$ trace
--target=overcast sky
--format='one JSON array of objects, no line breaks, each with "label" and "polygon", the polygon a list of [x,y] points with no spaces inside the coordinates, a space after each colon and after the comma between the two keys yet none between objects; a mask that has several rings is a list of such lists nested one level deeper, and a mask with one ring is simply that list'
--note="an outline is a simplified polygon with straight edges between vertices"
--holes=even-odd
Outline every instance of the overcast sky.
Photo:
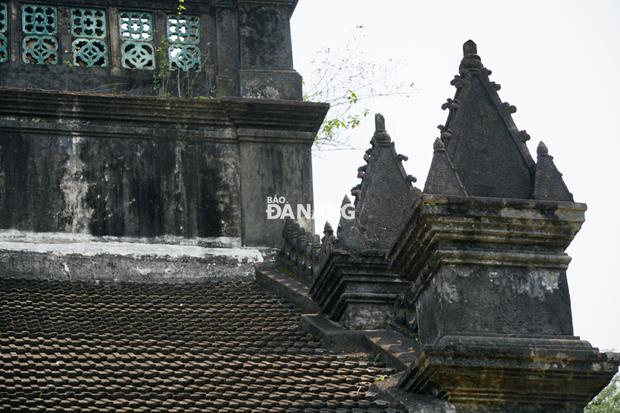
[{"label": "overcast sky", "polygon": [[[501,84],[500,97],[519,109],[513,116],[519,129],[526,129],[532,138],[528,143],[533,156],[540,139],[546,143],[576,200],[589,204],[585,224],[567,252],[574,258],[568,273],[576,334],[603,349],[620,349],[620,281],[618,265],[620,224],[619,219],[620,135],[616,124],[620,91],[620,1],[499,1],[323,0],[300,0],[292,20],[295,67],[307,79],[316,67],[312,62],[318,50],[326,47],[342,49],[358,26],[363,26],[363,58],[381,64],[392,60],[398,62],[393,82],[415,82],[415,91],[411,96],[375,99],[363,105],[386,116],[386,127],[396,144],[397,151],[410,157],[405,170],[418,178],[417,186],[422,187],[430,164],[433,140],[438,136],[437,125],[445,123],[447,113],[439,108],[456,90],[448,83],[458,71],[463,42],[470,38],[475,41],[485,66],[493,71],[491,80]],[[356,175],[374,128],[373,116],[369,116],[353,134],[350,144],[359,150],[322,152],[314,155],[314,185],[318,231],[327,219],[336,226],[340,201],[358,181]]]}]

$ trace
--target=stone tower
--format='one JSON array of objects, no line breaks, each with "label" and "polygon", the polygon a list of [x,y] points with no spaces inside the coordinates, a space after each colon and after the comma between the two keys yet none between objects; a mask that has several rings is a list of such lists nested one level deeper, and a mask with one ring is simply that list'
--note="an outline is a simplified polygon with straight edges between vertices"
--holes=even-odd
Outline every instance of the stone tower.
[{"label": "stone tower", "polygon": [[312,204],[311,144],[328,108],[326,104],[302,103],[301,77],[293,68],[289,20],[295,8],[296,0],[235,1],[221,0],[188,1],[180,14],[175,1],[117,1],[113,0],[39,1],[1,0],[0,9],[0,229],[121,237],[227,239],[240,240],[244,245],[275,246],[284,221],[265,219],[266,197],[278,193],[294,204]]}]

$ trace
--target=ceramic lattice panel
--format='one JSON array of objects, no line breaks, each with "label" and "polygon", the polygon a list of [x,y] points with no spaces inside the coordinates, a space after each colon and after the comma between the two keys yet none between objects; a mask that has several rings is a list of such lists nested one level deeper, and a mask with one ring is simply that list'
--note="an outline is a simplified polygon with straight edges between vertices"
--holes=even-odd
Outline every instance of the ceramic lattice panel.
[{"label": "ceramic lattice panel", "polygon": [[58,20],[56,7],[44,5],[24,4],[22,7],[22,30],[25,35],[22,41],[22,59],[25,63],[34,64],[58,64],[58,49],[57,30]]},{"label": "ceramic lattice panel", "polygon": [[70,24],[71,28],[71,32],[74,37],[97,38],[104,38],[107,32],[106,23],[106,14],[104,10],[96,9],[73,8],[71,11],[71,19]]},{"label": "ceramic lattice panel", "polygon": [[201,66],[201,53],[199,45],[200,41],[200,19],[195,16],[168,16],[167,21],[167,37],[169,44],[169,49],[168,51],[171,69],[176,69],[184,71],[195,70],[199,70]]},{"label": "ceramic lattice panel", "polygon": [[108,64],[108,58],[107,47],[104,41],[96,39],[77,39],[72,42],[73,58],[73,64],[77,66],[88,67],[106,67]]},{"label": "ceramic lattice panel", "polygon": [[199,44],[200,40],[200,19],[195,16],[168,16],[167,23],[167,34],[169,43],[180,44]]},{"label": "ceramic lattice panel", "polygon": [[121,60],[123,68],[134,69],[147,69],[151,70],[155,68],[155,57],[154,48],[152,43],[153,37],[153,30],[152,15],[146,12],[126,11],[119,12],[119,32],[120,36],[123,41],[121,47]]},{"label": "ceramic lattice panel", "polygon": [[0,63],[7,62],[9,59],[8,32],[8,10],[7,3],[3,2],[0,2]]},{"label": "ceramic lattice panel", "polygon": [[75,66],[88,67],[106,67],[108,64],[108,53],[106,41],[107,27],[106,14],[104,10],[97,9],[73,8],[71,11],[71,22],[70,20],[71,33],[74,38],[72,45],[73,63]]},{"label": "ceramic lattice panel", "polygon": [[180,45],[169,47],[169,53],[170,65],[172,69],[178,69],[184,71],[195,70],[199,70],[201,66],[201,55],[199,47],[196,45]]},{"label": "ceramic lattice panel", "polygon": [[36,35],[56,35],[57,31],[57,12],[56,7],[43,5],[24,4],[22,8],[22,29],[25,34]]}]

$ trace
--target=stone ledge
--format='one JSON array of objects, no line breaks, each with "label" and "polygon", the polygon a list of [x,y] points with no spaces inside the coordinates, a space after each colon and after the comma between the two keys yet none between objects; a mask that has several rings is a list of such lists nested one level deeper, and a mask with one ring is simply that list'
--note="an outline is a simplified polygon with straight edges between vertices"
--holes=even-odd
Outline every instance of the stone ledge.
[{"label": "stone ledge", "polygon": [[56,92],[1,88],[0,93],[0,130],[14,130],[23,133],[111,138],[203,140],[221,142],[235,142],[240,138],[235,131],[238,127],[247,139],[256,136],[262,141],[312,144],[315,136],[329,107],[327,104],[281,100],[235,98],[183,99],[148,97],[118,96],[104,94]]},{"label": "stone ledge", "polygon": [[122,241],[99,240],[95,237],[84,236],[91,240],[69,241],[65,238],[47,238],[42,234],[32,234],[20,241],[15,239],[0,239],[0,273],[3,277],[45,279],[95,281],[113,281],[159,283],[181,283],[248,278],[252,277],[255,264],[263,261],[264,257],[270,253],[267,249],[232,247],[224,248],[203,247],[196,245],[180,245],[137,242],[131,239]]},{"label": "stone ledge", "polygon": [[450,336],[444,336],[436,344],[426,346],[412,368],[402,379],[400,386],[408,392],[433,394],[453,403],[480,404],[479,411],[493,411],[494,406],[515,405],[512,411],[520,412],[520,404],[525,411],[533,405],[540,406],[538,411],[579,412],[589,402],[592,396],[603,389],[617,370],[617,362],[610,361],[595,348],[576,337]]},{"label": "stone ledge", "polygon": [[565,267],[570,260],[563,252],[568,246],[580,228],[584,220],[586,205],[578,203],[490,198],[424,195],[413,206],[411,215],[406,226],[388,254],[388,258],[394,268],[399,270],[404,278],[415,280],[423,273],[431,273],[430,264],[436,257],[439,246],[444,246],[444,250],[454,249],[453,257],[459,254],[463,257],[477,253],[479,260],[484,260],[487,254],[489,263],[494,261],[492,255],[504,254],[499,258],[503,259],[510,255],[510,261],[523,266],[523,259],[536,258],[536,263],[544,262],[555,267]]}]

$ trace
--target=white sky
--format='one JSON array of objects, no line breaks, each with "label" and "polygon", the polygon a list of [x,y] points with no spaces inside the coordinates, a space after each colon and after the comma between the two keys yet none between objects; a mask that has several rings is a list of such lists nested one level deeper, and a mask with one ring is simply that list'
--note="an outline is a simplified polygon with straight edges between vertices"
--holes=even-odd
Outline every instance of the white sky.
[{"label": "white sky", "polygon": [[[300,0],[292,20],[295,67],[304,76],[316,69],[310,62],[320,48],[342,48],[358,25],[364,25],[365,39],[362,45],[367,59],[381,64],[393,59],[400,62],[394,81],[414,82],[416,92],[408,99],[404,97],[375,99],[364,104],[372,111],[385,115],[387,129],[395,142],[397,150],[411,158],[405,165],[407,172],[418,178],[417,186],[422,188],[430,164],[433,140],[439,135],[436,126],[445,122],[447,114],[439,108],[456,90],[448,83],[458,71],[463,42],[470,38],[475,41],[485,66],[493,71],[491,79],[501,85],[500,96],[519,109],[513,116],[518,127],[527,130],[532,138],[528,143],[533,156],[540,139],[546,143],[576,200],[588,204],[587,221],[567,252],[573,257],[568,275],[572,301],[575,333],[602,349],[620,349],[619,269],[615,254],[620,254],[618,209],[620,198],[617,182],[620,175],[620,136],[616,123],[620,90],[620,1],[500,1],[324,0]],[[374,128],[373,116],[368,116],[349,142],[360,150],[322,152],[314,156],[314,183],[318,231],[328,218],[335,227],[341,198],[359,181],[356,175]]]}]

